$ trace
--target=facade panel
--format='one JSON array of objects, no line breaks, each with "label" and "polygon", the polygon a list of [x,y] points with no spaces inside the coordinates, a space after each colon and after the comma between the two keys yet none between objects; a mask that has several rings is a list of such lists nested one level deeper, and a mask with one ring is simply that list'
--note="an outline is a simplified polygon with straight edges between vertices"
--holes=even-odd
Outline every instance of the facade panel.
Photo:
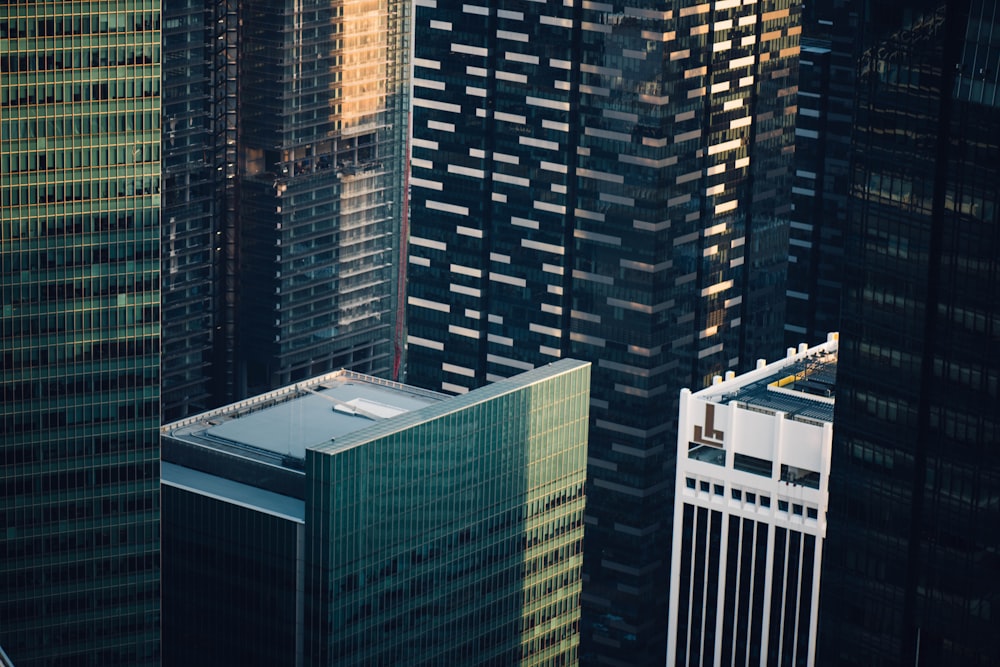
[{"label": "facade panel", "polygon": [[293,518],[278,516],[202,494],[169,481],[163,484],[163,665],[192,666],[225,664],[287,666],[301,665],[301,631],[294,622],[301,599],[300,579],[304,526]]},{"label": "facade panel", "polygon": [[479,392],[406,415],[307,452],[307,590],[317,591],[307,602],[307,659],[313,662],[352,665],[383,664],[406,665],[511,665],[576,664],[578,656],[589,365],[562,365],[559,371],[544,369],[497,387],[493,396]]}]

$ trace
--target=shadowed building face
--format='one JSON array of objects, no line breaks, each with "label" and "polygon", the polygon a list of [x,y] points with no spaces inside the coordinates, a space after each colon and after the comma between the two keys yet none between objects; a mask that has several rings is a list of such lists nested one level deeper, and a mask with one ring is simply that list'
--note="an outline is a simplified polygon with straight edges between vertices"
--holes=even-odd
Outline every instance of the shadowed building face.
[{"label": "shadowed building face", "polygon": [[1000,315],[1000,223],[997,186],[1000,166],[1000,112],[995,57],[1000,44],[1000,8],[994,0],[864,3],[855,118],[845,283],[828,548],[825,560],[820,657],[825,663],[859,665],[992,665],[1000,661],[995,610],[1000,594],[996,555],[1000,546],[1000,452],[997,448],[1000,363],[997,334]]}]

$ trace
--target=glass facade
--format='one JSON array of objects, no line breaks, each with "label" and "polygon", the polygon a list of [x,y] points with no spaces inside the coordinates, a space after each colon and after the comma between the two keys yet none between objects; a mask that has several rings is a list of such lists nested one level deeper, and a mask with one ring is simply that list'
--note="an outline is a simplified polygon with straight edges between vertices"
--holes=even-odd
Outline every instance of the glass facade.
[{"label": "glass facade", "polygon": [[170,420],[342,367],[383,376],[398,375],[402,351],[399,294],[408,102],[409,4],[398,0],[354,0],[333,5],[319,0],[183,0],[166,7],[165,53],[169,56],[164,129],[166,191],[164,239],[165,413]]},{"label": "glass facade", "polygon": [[588,552],[584,602],[584,657],[621,665],[662,664],[664,654],[672,487],[677,395],[682,386],[705,386],[713,375],[749,367],[757,357],[774,358],[782,350],[790,184],[799,36],[798,1],[566,3],[421,0],[416,2],[410,235],[407,308],[408,382],[455,394],[567,355],[595,362],[590,443]]},{"label": "glass facade", "polygon": [[226,10],[226,3],[201,0],[178,0],[163,7],[163,102],[162,316],[163,336],[162,397],[165,422],[213,407],[225,396],[232,395],[234,372],[234,302],[231,272],[235,255],[232,214],[226,204],[232,196],[230,184],[236,152],[227,142],[236,132],[215,131],[232,125],[236,97],[225,77],[236,68],[232,57],[235,14]]},{"label": "glass facade", "polygon": [[301,635],[295,622],[303,598],[300,583],[303,525],[297,521],[165,483],[162,488],[163,500],[163,665],[182,667],[229,665],[301,666]]},{"label": "glass facade", "polygon": [[1000,597],[997,554],[1000,543],[1000,456],[997,451],[1000,323],[1000,242],[996,184],[1000,159],[1000,110],[996,93],[998,6],[995,1],[866,3],[853,149],[850,211],[828,535],[822,578],[820,658],[828,664],[936,665],[941,664],[990,665],[1000,662],[996,612]]},{"label": "glass facade", "polygon": [[847,223],[851,141],[855,87],[856,39],[858,27],[858,2],[854,0],[820,0],[803,6],[803,33],[799,72],[799,86],[792,196],[794,204],[789,233],[789,256],[785,330],[787,346],[795,346],[802,342],[813,343],[824,340],[828,332],[839,331],[841,293],[843,280],[844,235]]},{"label": "glass facade", "polygon": [[348,665],[575,665],[578,657],[585,472],[590,365],[567,361],[399,416],[307,451],[306,538],[306,663]]},{"label": "glass facade", "polygon": [[248,393],[280,386],[341,367],[387,376],[394,369],[394,349],[408,104],[408,4],[399,0],[355,0],[334,5],[320,0],[244,1],[239,3],[240,24],[238,57],[239,189],[236,212],[239,220],[238,309],[240,363]]},{"label": "glass facade", "polygon": [[130,0],[115,2],[7,3],[0,7],[0,127],[0,391],[0,642],[17,665],[154,665],[159,663],[159,507],[158,470],[160,291],[159,287],[160,129],[160,1]]}]

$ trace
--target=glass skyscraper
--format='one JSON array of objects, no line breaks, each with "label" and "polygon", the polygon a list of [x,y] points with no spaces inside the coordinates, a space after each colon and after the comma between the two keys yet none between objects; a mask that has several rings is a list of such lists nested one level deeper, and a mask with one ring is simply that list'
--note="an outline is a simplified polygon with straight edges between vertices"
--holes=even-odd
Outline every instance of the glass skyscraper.
[{"label": "glass skyscraper", "polygon": [[799,31],[797,1],[560,2],[416,0],[410,238],[408,264],[408,382],[455,394],[567,355],[594,361],[589,463],[588,530],[584,591],[584,659],[605,664],[663,664],[677,396],[682,386],[702,387],[714,375],[750,367],[757,357],[775,358],[782,348],[783,311]]},{"label": "glass skyscraper", "polygon": [[212,665],[235,660],[247,665],[573,665],[578,657],[590,364],[567,358],[456,398],[343,370],[164,426],[164,663],[168,665]]},{"label": "glass skyscraper", "polygon": [[332,4],[323,0],[240,0],[237,60],[238,129],[237,202],[239,253],[237,276],[238,367],[250,394],[342,367],[388,376],[394,367],[400,233],[404,202],[405,147],[408,105],[408,5],[401,0],[361,0]]},{"label": "glass skyscraper", "polygon": [[820,618],[820,659],[827,665],[993,665],[1000,662],[997,613],[1000,603],[1000,392],[1000,210],[997,184],[1000,179],[1000,89],[997,56],[1000,45],[1000,5],[994,0],[865,3],[852,162],[837,405]]},{"label": "glass skyscraper", "polygon": [[159,459],[160,0],[131,0],[114,2],[4,3],[0,10],[0,129],[0,327],[0,641],[16,665],[154,665],[159,663]]},{"label": "glass skyscraper", "polygon": [[168,421],[341,367],[388,377],[400,374],[402,353],[399,265],[402,234],[409,85],[409,4],[398,0],[358,0],[334,4],[320,0],[181,0],[165,7],[164,195],[164,408]]},{"label": "glass skyscraper", "polygon": [[162,111],[163,119],[162,298],[163,354],[161,391],[164,419],[170,420],[217,405],[235,392],[235,217],[232,213],[236,126],[235,58],[237,18],[227,1],[175,0],[163,6],[163,72]]},{"label": "glass skyscraper", "polygon": [[306,541],[307,547],[306,600],[307,663],[346,665],[575,665],[578,656],[584,497],[590,364],[564,360],[491,386],[395,417],[307,451]]},{"label": "glass skyscraper", "polygon": [[816,0],[803,6],[802,29],[802,48],[799,63],[799,83],[794,164],[795,170],[792,192],[794,207],[789,230],[789,256],[785,332],[787,345],[794,346],[804,341],[811,343],[823,340],[828,332],[839,330],[841,297],[844,271],[843,261],[850,175],[849,171],[855,85],[855,73],[859,2],[855,0]]}]

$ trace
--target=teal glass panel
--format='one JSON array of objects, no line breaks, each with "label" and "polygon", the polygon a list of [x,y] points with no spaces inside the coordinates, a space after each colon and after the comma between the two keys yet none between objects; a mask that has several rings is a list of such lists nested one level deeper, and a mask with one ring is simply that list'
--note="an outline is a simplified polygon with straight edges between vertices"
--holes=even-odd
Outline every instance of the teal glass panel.
[{"label": "teal glass panel", "polygon": [[[382,423],[331,445],[307,451],[306,556],[306,644],[308,663],[345,665],[508,665],[575,664],[578,658],[587,420],[589,416],[589,365],[566,360]],[[332,473],[328,481],[320,471]]]}]

